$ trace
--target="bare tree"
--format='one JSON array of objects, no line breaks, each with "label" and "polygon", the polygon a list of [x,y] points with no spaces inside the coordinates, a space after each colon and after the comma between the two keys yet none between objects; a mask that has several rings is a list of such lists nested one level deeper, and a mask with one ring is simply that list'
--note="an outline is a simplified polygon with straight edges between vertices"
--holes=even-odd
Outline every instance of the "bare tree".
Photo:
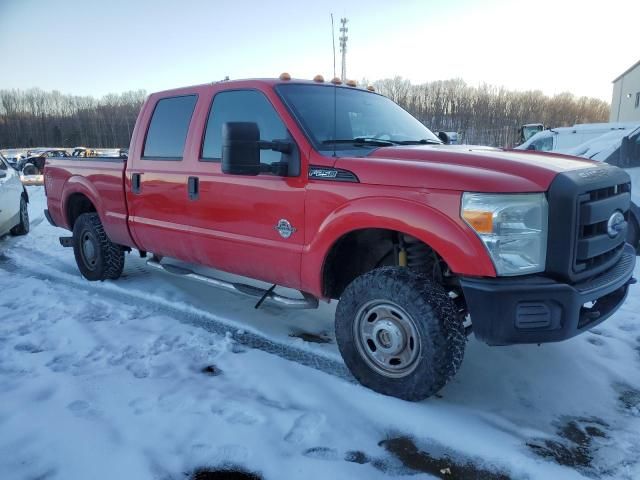
[{"label": "bare tree", "polygon": [[18,147],[50,146],[69,147],[80,145],[89,145],[95,147],[124,147],[128,146],[137,115],[146,96],[143,90],[132,91],[119,94],[109,94],[100,99],[84,96],[64,95],[57,91],[45,92],[39,89],[31,89],[26,91],[16,90],[0,90],[0,146],[5,148]]}]

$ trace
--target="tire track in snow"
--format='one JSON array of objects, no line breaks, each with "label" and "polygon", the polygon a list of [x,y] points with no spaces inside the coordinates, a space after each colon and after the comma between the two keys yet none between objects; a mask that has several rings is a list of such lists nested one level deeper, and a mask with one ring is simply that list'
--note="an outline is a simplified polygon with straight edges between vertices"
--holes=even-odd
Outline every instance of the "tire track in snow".
[{"label": "tire track in snow", "polygon": [[[346,380],[353,383],[357,383],[342,361],[301,348],[277,342],[255,331],[248,331],[247,326],[238,321],[218,317],[214,314],[192,307],[182,307],[164,299],[151,296],[144,292],[126,290],[111,283],[90,283],[73,274],[63,272],[70,267],[53,256],[47,259],[65,267],[62,273],[46,263],[33,261],[28,257],[32,250],[16,245],[8,253],[22,250],[26,255],[18,257],[6,254],[0,255],[0,269],[17,276],[34,278],[83,291],[87,293],[98,294],[103,298],[107,298],[117,303],[123,303],[132,307],[144,305],[148,312],[171,314],[176,320],[202,328],[212,333],[230,337],[236,342],[249,348],[257,349]],[[39,253],[40,258],[48,255]]]}]

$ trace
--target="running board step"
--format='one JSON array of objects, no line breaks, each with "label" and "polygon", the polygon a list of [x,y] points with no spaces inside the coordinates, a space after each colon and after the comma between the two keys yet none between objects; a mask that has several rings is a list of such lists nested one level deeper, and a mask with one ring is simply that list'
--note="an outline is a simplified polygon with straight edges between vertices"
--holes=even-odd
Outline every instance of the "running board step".
[{"label": "running board step", "polygon": [[[183,278],[187,278],[201,282],[215,287],[249,296],[256,297],[262,300],[268,300],[285,307],[293,309],[313,309],[318,308],[319,302],[317,298],[305,292],[300,292],[304,298],[298,299],[284,296],[277,294],[271,289],[264,289],[246,284],[230,282],[196,273],[187,268],[168,264],[163,264],[153,259],[151,259],[146,262],[148,266],[160,271]],[[256,306],[257,307],[263,302],[259,302]]]}]

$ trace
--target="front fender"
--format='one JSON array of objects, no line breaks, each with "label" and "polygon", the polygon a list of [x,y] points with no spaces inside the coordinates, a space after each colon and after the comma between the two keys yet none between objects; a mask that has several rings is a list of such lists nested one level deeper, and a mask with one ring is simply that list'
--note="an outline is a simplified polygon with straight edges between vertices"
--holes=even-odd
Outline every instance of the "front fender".
[{"label": "front fender", "polygon": [[404,233],[419,239],[436,251],[448,265],[454,273],[461,275],[496,277],[495,269],[482,242],[459,217],[460,199],[459,191],[428,194],[426,203],[389,197],[368,197],[350,201],[337,208],[327,216],[304,249],[301,274],[303,289],[322,297],[322,278],[324,263],[330,250],[341,237],[353,231],[370,228],[388,229]]}]

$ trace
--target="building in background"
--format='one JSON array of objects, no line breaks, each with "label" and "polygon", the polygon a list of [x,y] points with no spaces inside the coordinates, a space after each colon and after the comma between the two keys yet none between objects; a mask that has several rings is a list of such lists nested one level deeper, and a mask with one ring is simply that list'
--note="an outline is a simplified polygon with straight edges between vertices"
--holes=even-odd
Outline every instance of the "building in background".
[{"label": "building in background", "polygon": [[640,121],[640,60],[615,79],[613,81],[613,93],[610,114],[610,122],[627,122]]}]

